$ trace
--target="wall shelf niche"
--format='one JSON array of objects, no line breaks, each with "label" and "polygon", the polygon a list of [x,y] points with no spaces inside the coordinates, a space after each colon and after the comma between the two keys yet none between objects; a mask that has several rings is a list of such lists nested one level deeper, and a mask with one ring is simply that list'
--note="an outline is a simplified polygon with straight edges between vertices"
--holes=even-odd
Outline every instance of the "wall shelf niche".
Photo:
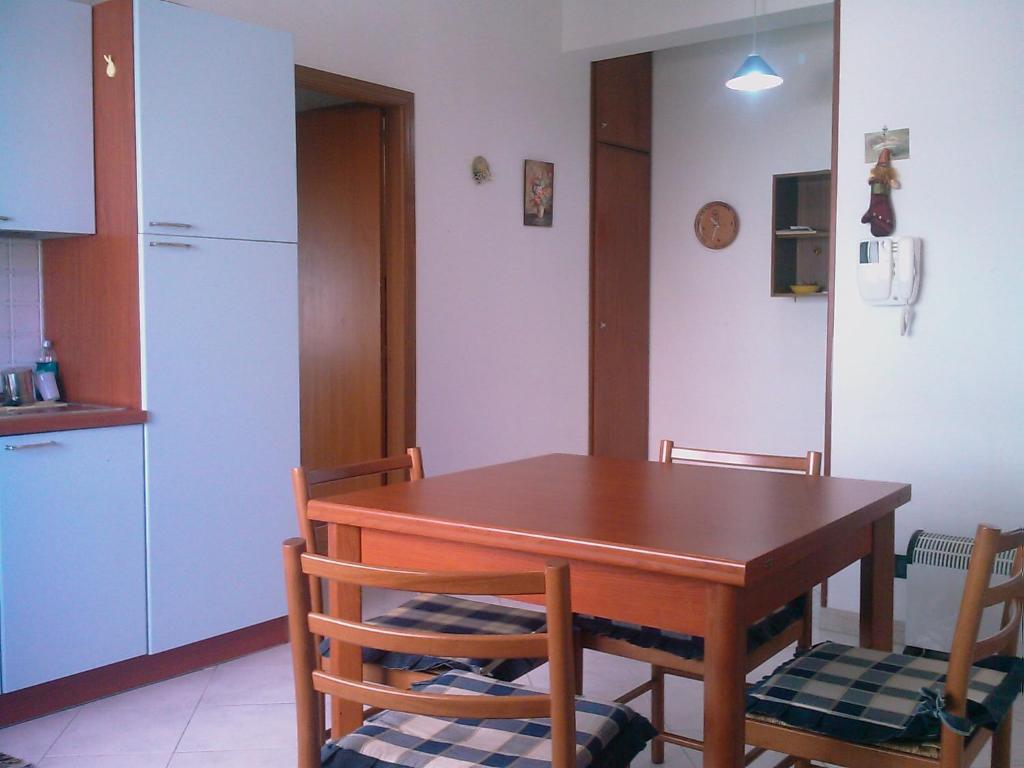
[{"label": "wall shelf niche", "polygon": [[[771,272],[771,296],[797,298],[828,295],[828,257],[831,234],[828,229],[830,206],[831,172],[827,170],[773,175],[772,255]],[[812,283],[821,287],[819,292],[807,294],[794,294],[791,285]]]}]

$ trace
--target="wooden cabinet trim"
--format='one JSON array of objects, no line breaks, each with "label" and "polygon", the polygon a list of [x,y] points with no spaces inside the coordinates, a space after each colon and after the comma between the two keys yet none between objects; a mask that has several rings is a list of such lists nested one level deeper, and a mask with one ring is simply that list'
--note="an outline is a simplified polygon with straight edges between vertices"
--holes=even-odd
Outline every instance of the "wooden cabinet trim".
[{"label": "wooden cabinet trim", "polygon": [[[136,235],[137,209],[133,21],[131,0],[109,0],[93,8],[93,71],[95,162],[96,235],[49,240],[42,244],[42,273],[45,299],[44,325],[47,338],[53,340],[61,363],[62,394],[69,400],[120,406],[137,411],[141,409],[141,359],[138,258]],[[105,53],[117,61],[117,75],[113,79],[106,75]]]}]

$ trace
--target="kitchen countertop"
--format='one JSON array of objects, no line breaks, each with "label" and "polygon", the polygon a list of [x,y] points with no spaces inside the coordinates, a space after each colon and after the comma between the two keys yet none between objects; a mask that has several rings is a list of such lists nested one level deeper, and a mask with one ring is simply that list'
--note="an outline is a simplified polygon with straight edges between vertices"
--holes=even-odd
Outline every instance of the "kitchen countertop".
[{"label": "kitchen countertop", "polygon": [[138,424],[144,423],[147,419],[147,412],[140,410],[115,406],[75,403],[42,406],[19,408],[0,408],[0,436],[4,436]]}]

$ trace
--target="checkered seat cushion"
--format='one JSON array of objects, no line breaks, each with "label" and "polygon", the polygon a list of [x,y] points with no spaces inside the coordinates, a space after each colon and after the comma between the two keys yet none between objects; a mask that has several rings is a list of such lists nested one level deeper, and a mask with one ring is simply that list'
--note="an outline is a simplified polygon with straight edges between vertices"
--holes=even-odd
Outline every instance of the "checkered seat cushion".
[{"label": "checkered seat cushion", "polygon": [[[545,628],[545,614],[539,611],[500,605],[446,595],[424,595],[417,596],[397,607],[366,622],[370,624],[418,631],[451,634],[529,634],[541,631]],[[543,663],[544,659],[455,659],[384,651],[363,648],[363,663],[374,663],[388,669],[433,672],[455,669],[470,671],[507,681],[515,680]],[[329,643],[325,639],[320,648],[324,656],[329,655]]]},{"label": "checkered seat cushion", "polygon": [[[688,660],[700,660],[704,658],[704,637],[690,635],[583,614],[576,614],[574,624],[581,630],[595,635],[624,640],[638,647],[660,650]],[[752,652],[780,634],[795,622],[802,618],[805,597],[801,596],[766,617],[748,629],[748,652]]]},{"label": "checkered seat cushion", "polygon": [[[336,742],[329,742],[322,750],[322,768],[467,768],[471,766],[492,766],[496,768],[544,768],[551,765],[550,719],[454,719],[385,711],[372,717],[360,728]],[[577,768],[625,768],[657,733],[648,721],[625,706],[576,697]],[[413,686],[419,691],[431,693],[509,696],[535,694],[539,691],[461,671],[452,671]]]},{"label": "checkered seat cushion", "polygon": [[769,720],[854,742],[891,745],[906,751],[906,742],[927,742],[937,740],[942,723],[967,736],[977,727],[996,728],[1024,686],[1024,660],[1014,657],[991,657],[975,664],[971,672],[968,693],[967,718],[954,718],[944,710],[943,692],[949,656],[907,648],[905,653],[891,653],[826,642],[814,647],[781,666],[747,691],[747,713],[754,718]]}]

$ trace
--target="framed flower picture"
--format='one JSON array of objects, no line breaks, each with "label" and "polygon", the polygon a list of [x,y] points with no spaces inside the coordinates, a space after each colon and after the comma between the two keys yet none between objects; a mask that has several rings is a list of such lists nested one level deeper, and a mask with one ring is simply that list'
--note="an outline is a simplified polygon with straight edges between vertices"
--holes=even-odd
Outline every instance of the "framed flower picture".
[{"label": "framed flower picture", "polygon": [[524,163],[524,225],[529,226],[551,227],[553,220],[553,185],[554,163],[527,159]]}]

